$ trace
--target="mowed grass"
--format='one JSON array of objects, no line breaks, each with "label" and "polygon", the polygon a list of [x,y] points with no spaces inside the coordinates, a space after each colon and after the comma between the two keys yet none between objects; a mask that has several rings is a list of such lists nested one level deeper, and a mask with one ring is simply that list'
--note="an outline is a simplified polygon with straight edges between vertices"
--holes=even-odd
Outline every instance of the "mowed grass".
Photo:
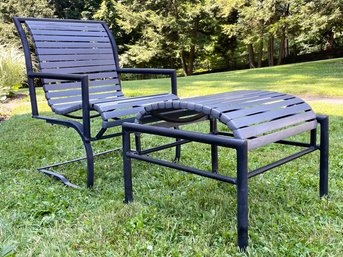
[{"label": "mowed grass", "polygon": [[[330,200],[319,199],[318,188],[319,152],[313,153],[249,180],[249,246],[246,253],[240,252],[236,246],[236,191],[234,186],[146,163],[133,161],[134,202],[128,205],[124,204],[121,152],[95,158],[96,176],[95,187],[91,190],[85,189],[85,163],[72,164],[56,170],[67,176],[72,182],[83,186],[77,191],[36,172],[37,167],[83,155],[83,147],[77,135],[73,130],[57,126],[50,126],[41,121],[30,118],[28,98],[11,106],[11,119],[0,124],[0,256],[248,256],[343,256],[343,199],[342,195],[343,181],[343,113],[342,102],[309,101],[316,112],[330,115]],[[287,92],[307,97],[343,97],[343,59],[250,70],[238,71],[196,76],[178,79],[180,96],[200,95],[240,89],[265,89]],[[252,170],[296,151],[291,147],[273,145],[251,152],[249,164]],[[209,147],[198,144],[183,145],[181,163],[205,169],[210,168]],[[124,91],[129,95],[150,94],[168,90],[168,79],[124,82]],[[220,173],[235,175],[235,155],[233,150],[220,149]],[[95,149],[99,151],[121,146],[121,139],[111,139],[95,143]],[[144,146],[161,144],[166,140],[143,136]],[[156,155],[168,160],[173,159],[173,150],[167,150]],[[185,129],[207,131],[207,123],[193,125]],[[49,110],[40,91],[39,101],[42,112]],[[306,136],[299,135],[297,139],[306,140]]]},{"label": "mowed grass", "polygon": [[[278,91],[288,93],[304,96],[320,96],[343,97],[343,88],[342,84],[343,76],[343,58],[336,59],[279,66],[248,70],[242,70],[227,72],[207,74],[180,78],[178,81],[179,89],[179,96],[207,95],[215,92],[220,92],[249,89]],[[136,81],[124,82],[124,92],[130,95],[138,95],[142,92],[156,93],[161,91],[161,87],[168,91],[170,85],[164,80],[158,80],[154,84],[147,80],[145,81]]]}]

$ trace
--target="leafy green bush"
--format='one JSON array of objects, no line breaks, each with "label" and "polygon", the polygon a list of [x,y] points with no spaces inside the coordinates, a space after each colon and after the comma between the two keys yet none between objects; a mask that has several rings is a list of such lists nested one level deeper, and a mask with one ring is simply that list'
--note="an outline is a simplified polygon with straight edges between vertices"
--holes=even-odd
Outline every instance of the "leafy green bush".
[{"label": "leafy green bush", "polygon": [[0,100],[4,100],[7,96],[11,94],[14,89],[18,89],[24,83],[25,77],[25,62],[24,57],[21,51],[20,52],[17,48],[11,47],[0,46]]}]

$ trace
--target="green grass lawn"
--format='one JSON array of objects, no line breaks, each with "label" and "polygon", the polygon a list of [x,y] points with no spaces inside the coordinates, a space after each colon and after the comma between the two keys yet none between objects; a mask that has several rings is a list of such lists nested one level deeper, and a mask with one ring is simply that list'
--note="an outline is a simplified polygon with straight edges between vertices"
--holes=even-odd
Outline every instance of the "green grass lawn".
[{"label": "green grass lawn", "polygon": [[[57,126],[50,126],[41,121],[30,118],[28,98],[10,105],[11,119],[0,123],[0,256],[91,256],[342,256],[343,252],[343,150],[343,103],[337,102],[309,101],[316,112],[330,115],[330,162],[329,201],[318,199],[318,151],[249,180],[249,193],[250,245],[246,253],[239,252],[236,246],[236,194],[234,186],[142,162],[133,162],[134,204],[123,205],[123,184],[121,156],[120,152],[97,158],[95,163],[96,173],[95,187],[92,191],[85,188],[85,163],[71,164],[58,170],[75,183],[84,186],[78,190],[68,188],[36,171],[37,167],[83,155],[83,146],[73,130]],[[325,61],[306,63],[269,68],[237,71],[188,77],[178,79],[180,96],[200,95],[240,89],[265,89],[292,93],[302,97],[343,97],[343,58]],[[209,147],[197,144],[189,144],[183,147],[181,163],[201,168],[210,168]],[[272,145],[252,152],[249,165],[253,169],[294,152],[294,148]],[[169,86],[168,78],[142,81],[124,82],[124,91],[129,95],[149,94],[166,91]],[[235,162],[233,150],[220,149],[220,171],[225,174],[234,174]],[[121,146],[119,138],[95,143],[95,147],[98,151]],[[144,136],[144,145],[158,144],[164,140]],[[39,101],[42,112],[48,111],[43,94],[39,92]],[[168,150],[158,154],[166,159],[172,159],[174,151]],[[204,130],[206,124],[197,124],[195,129]]]}]

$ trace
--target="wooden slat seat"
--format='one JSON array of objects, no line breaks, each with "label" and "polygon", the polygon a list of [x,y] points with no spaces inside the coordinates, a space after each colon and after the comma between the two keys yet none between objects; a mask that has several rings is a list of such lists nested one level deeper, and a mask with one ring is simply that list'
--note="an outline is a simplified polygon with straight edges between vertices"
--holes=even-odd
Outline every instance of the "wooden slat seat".
[{"label": "wooden slat seat", "polygon": [[[300,98],[287,94],[268,91],[247,90],[243,91],[236,91],[205,96],[196,97],[154,104],[146,106],[137,116],[136,122],[143,123],[145,115],[153,115],[157,110],[159,113],[159,117],[163,116],[163,110],[169,111],[173,109],[189,110],[206,115],[210,118],[216,119],[223,123],[232,131],[235,138],[248,140],[248,148],[252,149],[307,131],[314,129],[317,125],[316,116],[309,105]],[[178,121],[182,121],[180,116]]]}]

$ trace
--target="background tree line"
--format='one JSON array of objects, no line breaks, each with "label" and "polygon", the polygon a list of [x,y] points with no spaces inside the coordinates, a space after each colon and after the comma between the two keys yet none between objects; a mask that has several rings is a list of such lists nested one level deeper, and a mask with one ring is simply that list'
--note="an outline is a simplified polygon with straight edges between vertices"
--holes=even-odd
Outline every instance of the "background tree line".
[{"label": "background tree line", "polygon": [[253,67],[269,66],[282,64],[288,57],[304,54],[343,48],[343,0],[337,0],[185,0],[3,0],[0,4],[0,45],[13,45],[19,43],[10,17],[14,15],[37,17],[50,17],[80,19],[99,19],[107,21],[116,39],[119,49],[121,64],[125,66],[146,67],[161,67],[181,69],[185,75],[190,75],[195,71],[205,71],[226,68]]}]

